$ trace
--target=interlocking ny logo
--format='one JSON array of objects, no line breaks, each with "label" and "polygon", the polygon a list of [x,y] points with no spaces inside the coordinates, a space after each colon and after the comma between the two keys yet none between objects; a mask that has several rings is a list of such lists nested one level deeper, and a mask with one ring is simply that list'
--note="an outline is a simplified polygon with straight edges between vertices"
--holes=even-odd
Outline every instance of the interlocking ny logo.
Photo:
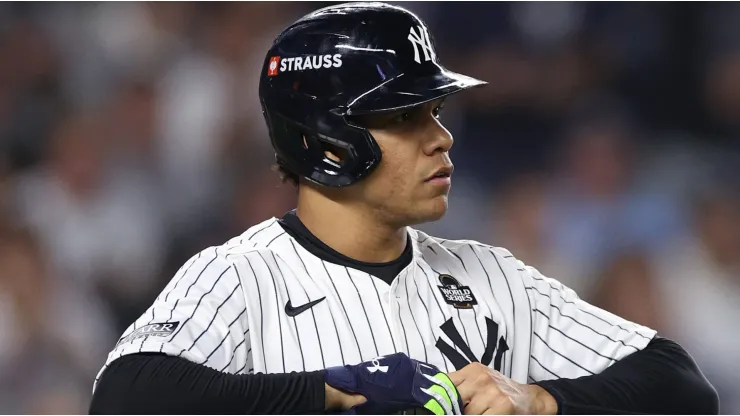
[{"label": "interlocking ny logo", "polygon": [[379,370],[380,371],[384,373],[388,372],[388,366],[381,366],[379,360],[384,358],[386,357],[381,356],[372,360],[373,367],[367,367],[367,369],[370,373],[374,373]]},{"label": "interlocking ny logo", "polygon": [[419,48],[421,48],[423,52],[425,61],[431,60],[434,55],[434,52],[427,32],[423,30],[422,26],[417,26],[418,30],[418,34],[413,26],[410,28],[410,32],[408,38],[412,45],[414,50],[414,58],[417,63],[421,63],[419,51]]},{"label": "interlocking ny logo", "polygon": [[452,318],[448,319],[440,328],[443,331],[465,356],[461,355],[457,350],[445,342],[441,337],[437,339],[436,346],[449,360],[454,366],[458,370],[473,362],[479,362],[487,366],[493,361],[495,370],[501,371],[501,363],[503,355],[509,348],[504,338],[498,338],[498,324],[486,316],[487,338],[484,352],[480,360],[476,358],[469,346],[463,339],[454,324]]}]

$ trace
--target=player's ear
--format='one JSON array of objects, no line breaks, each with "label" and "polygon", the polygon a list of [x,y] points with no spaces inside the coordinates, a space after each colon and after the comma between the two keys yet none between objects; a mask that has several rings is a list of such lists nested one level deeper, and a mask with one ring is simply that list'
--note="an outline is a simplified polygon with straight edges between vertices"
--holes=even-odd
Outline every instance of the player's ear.
[{"label": "player's ear", "polygon": [[324,153],[326,157],[330,159],[335,162],[340,163],[342,162],[342,157],[339,155],[334,153],[334,151],[326,150]]},{"label": "player's ear", "polygon": [[[326,143],[321,143],[324,150],[324,155],[329,159],[333,161],[338,163],[342,163],[349,156],[345,150],[338,147],[332,146]],[[307,139],[306,141],[306,135],[302,135],[304,149],[308,149]]]},{"label": "player's ear", "polygon": [[340,147],[334,146],[323,142],[324,155],[329,159],[339,164],[341,164],[349,158],[349,154],[347,150]]}]

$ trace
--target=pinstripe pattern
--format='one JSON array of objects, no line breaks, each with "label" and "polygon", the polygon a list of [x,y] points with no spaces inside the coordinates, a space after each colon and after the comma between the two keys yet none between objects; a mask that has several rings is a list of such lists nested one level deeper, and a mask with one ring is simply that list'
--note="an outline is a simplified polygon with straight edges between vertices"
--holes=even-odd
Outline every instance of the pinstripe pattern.
[{"label": "pinstripe pattern", "polygon": [[[332,313],[327,313],[321,321],[326,323],[327,319],[326,315],[328,315],[328,321],[332,322],[333,333],[335,336],[336,342],[328,342],[327,347],[334,344],[333,350],[338,350],[341,361],[339,364],[345,364],[348,362],[345,360],[343,344],[340,337],[336,318]],[[296,245],[291,239],[291,245],[297,256],[303,271],[301,275],[307,277],[313,287],[317,287],[319,286],[317,282],[309,272],[303,257],[310,255],[306,252],[300,251]],[[325,366],[330,366],[324,358],[321,363]],[[327,357],[331,357],[331,349],[327,348]],[[316,308],[311,308],[311,313],[313,314],[317,313]],[[318,297],[314,297],[314,299],[318,299]],[[316,321],[316,317],[314,314],[314,318]],[[320,315],[318,319],[322,319]],[[301,273],[299,269],[298,273]]]},{"label": "pinstripe pattern", "polygon": [[[430,312],[419,290],[419,287],[415,281],[413,282],[415,289],[416,295],[423,308],[424,312],[424,316],[430,316]],[[448,373],[450,372],[450,367],[448,364],[448,362],[439,350],[433,347],[431,353],[438,353],[440,356],[440,362],[443,362],[445,372]],[[429,324],[430,333],[433,335],[435,334],[435,329],[433,325],[431,319],[426,319]],[[428,354],[424,356],[428,361]],[[410,300],[411,296],[407,295]]]},{"label": "pinstripe pattern", "polygon": [[[401,284],[405,289],[406,298],[410,301],[406,303],[406,307],[408,308],[408,313],[411,318],[414,327],[420,339],[421,345],[425,345],[424,337],[417,323],[417,320],[413,311],[410,306],[410,302],[411,299],[409,289],[409,283],[410,279],[406,276]],[[426,346],[423,350],[423,361],[428,363],[428,354]]]},{"label": "pinstripe pattern", "polygon": [[394,338],[393,340],[392,329],[388,320],[388,315],[386,304],[381,298],[380,293],[378,289],[378,279],[374,279],[369,273],[368,276],[371,280],[371,283],[377,298],[378,304],[381,310],[384,321],[388,331],[389,336],[392,346],[392,351],[398,351]]},{"label": "pinstripe pattern", "polygon": [[[297,320],[293,320],[294,328],[294,333],[296,337],[296,341],[298,345],[298,348],[300,353],[302,366],[303,371],[305,371],[305,359],[303,351],[304,348],[300,338],[300,333],[298,327]],[[274,264],[275,264],[280,272],[280,279],[283,285],[283,290],[290,296],[290,292],[286,281],[285,274],[283,274],[277,259],[273,253],[271,253]]]},{"label": "pinstripe pattern", "polygon": [[356,284],[353,279],[347,267],[345,267],[345,272],[346,270],[348,280],[351,282],[354,288],[357,293],[357,296],[368,326],[368,331],[372,339],[375,353],[375,356],[380,356],[379,352],[370,320],[370,318],[367,313],[362,297],[362,295],[358,289]]},{"label": "pinstripe pattern", "polygon": [[346,307],[343,298],[349,295],[344,291],[344,296],[340,293],[336,286],[336,281],[329,272],[325,261],[321,260],[320,262],[323,267],[326,274],[326,279],[330,282],[338,300],[345,319],[349,324],[347,326],[349,329],[355,342],[357,348],[358,356],[362,356],[360,345],[355,332],[354,325],[350,323],[349,315]]},{"label": "pinstripe pattern", "polygon": [[[316,341],[318,345],[320,354],[322,368],[326,368],[326,361],[323,350],[320,334],[319,335],[318,323],[315,312],[313,309],[310,310],[316,335]],[[302,284],[300,279],[295,278],[295,274],[291,273],[296,283],[302,290],[305,296],[304,303],[308,303],[311,300],[306,289]],[[299,260],[304,271],[306,271],[305,265],[300,258],[294,242],[290,240],[291,247],[295,253],[295,255]],[[334,326],[336,325],[334,322]]]},{"label": "pinstripe pattern", "polygon": [[[199,364],[206,364],[210,359],[219,349],[229,337],[232,334],[230,334],[232,326],[246,313],[246,307],[242,312],[237,315],[234,319],[228,326],[229,332],[224,335],[219,343],[213,349],[208,355],[203,362]],[[248,328],[245,335],[249,332]],[[232,359],[234,353],[232,351]]]},{"label": "pinstripe pattern", "polygon": [[[390,284],[362,270],[326,262],[301,246],[274,218],[253,227],[219,247],[210,247],[195,255],[181,267],[150,308],[125,331],[121,342],[114,348],[100,374],[110,362],[126,354],[153,351],[178,356],[224,372],[238,374],[305,371],[358,362],[402,350],[448,373],[480,359],[520,383],[563,377],[576,377],[599,373],[617,360],[643,348],[656,332],[584,303],[569,289],[516,260],[510,252],[473,241],[438,239],[409,228],[413,248],[413,261]],[[472,292],[477,302],[472,309],[457,309],[440,288],[439,274],[449,274]],[[172,332],[152,333],[158,323],[180,323]],[[314,306],[304,310],[299,307],[310,303]]]}]

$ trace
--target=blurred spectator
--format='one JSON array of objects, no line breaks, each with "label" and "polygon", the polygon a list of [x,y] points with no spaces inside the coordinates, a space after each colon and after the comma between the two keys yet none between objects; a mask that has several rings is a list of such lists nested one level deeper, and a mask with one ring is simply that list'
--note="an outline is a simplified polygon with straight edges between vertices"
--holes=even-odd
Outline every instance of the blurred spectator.
[{"label": "blurred spectator", "polygon": [[164,78],[157,93],[160,109],[158,121],[161,134],[159,153],[170,197],[173,218],[177,227],[188,227],[199,212],[208,211],[212,202],[221,197],[223,178],[220,163],[220,157],[229,137],[236,132],[241,139],[249,142],[249,148],[258,152],[269,145],[257,93],[257,89],[265,52],[281,28],[299,16],[294,8],[285,9],[283,4],[266,2],[213,4],[208,11],[209,19],[205,21],[201,42],[192,53],[182,56]]},{"label": "blurred spectator", "polygon": [[[0,401],[3,412],[18,413],[52,412],[77,414],[85,412],[90,392],[89,388],[100,360],[104,360],[110,346],[111,334],[109,323],[104,320],[105,313],[93,300],[88,298],[75,287],[57,281],[38,243],[28,231],[5,225],[0,232],[0,349]],[[60,400],[54,400],[54,407],[44,407],[40,404],[57,395],[61,395]]]},{"label": "blurred spectator", "polygon": [[232,222],[231,229],[244,231],[255,224],[271,217],[279,217],[296,206],[297,193],[295,188],[290,184],[281,184],[276,173],[272,172],[268,169],[263,169],[252,174],[246,174],[240,179],[240,184],[236,190],[231,208]]},{"label": "blurred spectator", "polygon": [[709,67],[706,82],[706,95],[707,105],[713,122],[717,123],[720,130],[734,134],[740,133],[740,79],[737,75],[740,70],[740,38],[737,44],[713,60]]},{"label": "blurred spectator", "polygon": [[[713,127],[712,132],[719,136],[711,139],[735,138],[740,131],[740,83],[736,74],[740,66],[740,30],[736,23],[740,15],[740,8],[737,4],[729,3],[716,3],[705,8],[700,21],[702,33],[702,63],[701,67],[704,77],[703,83],[705,107]],[[736,140],[731,141],[737,146]]]},{"label": "blurred spectator", "polygon": [[11,199],[10,195],[11,181],[12,179],[9,159],[6,152],[5,154],[0,147],[0,220],[4,218],[9,212],[11,208],[10,203]]},{"label": "blurred spectator", "polygon": [[547,183],[544,177],[534,174],[526,174],[513,177],[505,186],[494,200],[492,238],[494,239],[493,244],[507,248],[520,260],[528,265],[536,268],[545,275],[559,280],[567,286],[578,288],[582,283],[576,278],[585,274],[580,263],[567,261],[567,259],[556,255],[547,232],[549,227],[546,221],[545,212],[547,208]]},{"label": "blurred spectator", "polygon": [[636,130],[622,111],[608,101],[604,102],[585,102],[567,131],[563,155],[556,159],[559,171],[550,185],[545,218],[547,240],[557,257],[563,261],[578,265],[579,273],[568,277],[573,288],[585,297],[589,297],[598,282],[595,275],[609,260],[613,254],[626,248],[647,249],[679,232],[681,218],[668,196],[646,192],[638,186],[640,179],[636,174],[639,163]]},{"label": "blurred spectator", "polygon": [[664,253],[656,259],[660,295],[665,302],[666,330],[669,335],[684,343],[719,392],[723,413],[740,413],[740,337],[737,320],[740,315],[740,214],[740,199],[736,181],[733,177],[730,186],[722,186],[716,182],[706,183],[698,198],[694,200],[694,234],[666,245]]},{"label": "blurred spectator", "polygon": [[157,104],[154,88],[150,83],[143,81],[132,81],[122,84],[113,96],[106,114],[109,125],[108,132],[111,145],[115,150],[113,157],[117,163],[130,167],[128,174],[136,175],[142,171],[150,175],[159,175],[156,157],[157,133],[156,128]]},{"label": "blurred spectator", "polygon": [[114,176],[110,170],[110,151],[103,139],[107,134],[100,120],[90,115],[71,117],[62,122],[54,134],[47,162],[17,178],[18,211],[23,219],[41,238],[54,266],[69,283],[76,285],[82,291],[94,291],[98,285],[104,285],[119,297],[131,300],[151,290],[164,255],[163,223],[158,220],[161,210],[154,192],[150,192],[145,178],[137,181],[135,176]]},{"label": "blurred spectator", "polygon": [[61,96],[57,57],[46,35],[35,22],[26,17],[12,22],[7,30],[0,34],[0,80],[0,144],[4,143],[14,169],[22,168],[37,162],[48,144],[45,140],[64,104]]},{"label": "blurred spectator", "polygon": [[95,38],[105,60],[111,64],[119,76],[124,77],[129,74],[145,74],[150,71],[155,71],[185,47],[183,36],[195,12],[196,4],[188,2],[170,2],[166,3],[150,2],[142,3],[99,3],[89,10],[90,14],[88,29],[90,35]]},{"label": "blurred spectator", "polygon": [[665,328],[661,312],[663,308],[662,300],[656,286],[656,279],[652,264],[647,256],[643,253],[626,253],[616,256],[607,266],[602,276],[598,276],[599,284],[592,301],[597,305],[610,312],[632,321],[655,329],[661,332]]}]

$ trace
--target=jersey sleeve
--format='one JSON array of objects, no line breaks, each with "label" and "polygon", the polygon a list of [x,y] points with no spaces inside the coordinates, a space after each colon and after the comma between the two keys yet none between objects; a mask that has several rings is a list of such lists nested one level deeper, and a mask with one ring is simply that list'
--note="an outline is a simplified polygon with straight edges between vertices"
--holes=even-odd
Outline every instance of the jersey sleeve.
[{"label": "jersey sleeve", "polygon": [[155,352],[183,358],[195,363],[204,365],[223,372],[240,373],[246,368],[249,360],[248,348],[249,344],[246,302],[240,279],[233,266],[216,248],[208,248],[186,262],[154,302],[124,333],[108,357],[106,366],[116,359],[128,354]]},{"label": "jersey sleeve", "polygon": [[518,270],[521,274],[532,309],[532,335],[530,347],[529,380],[536,381],[560,378],[573,378],[600,373],[616,361],[644,348],[656,336],[656,330],[631,322],[581,300],[574,291],[556,280],[542,275],[538,270],[512,258],[517,264]]}]

